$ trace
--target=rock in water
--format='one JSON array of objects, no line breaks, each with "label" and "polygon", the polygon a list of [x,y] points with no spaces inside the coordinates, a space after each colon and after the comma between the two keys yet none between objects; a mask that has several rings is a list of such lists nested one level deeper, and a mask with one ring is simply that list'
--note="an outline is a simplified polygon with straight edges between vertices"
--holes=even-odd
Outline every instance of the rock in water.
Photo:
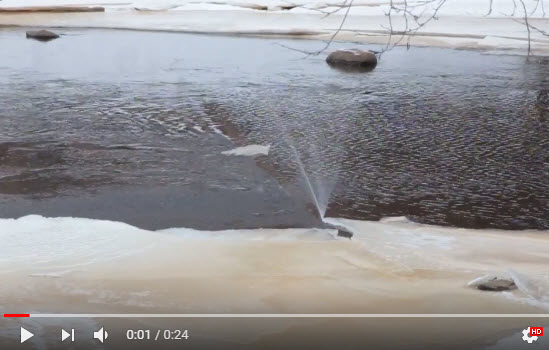
[{"label": "rock in water", "polygon": [[486,291],[507,291],[517,289],[516,285],[512,278],[506,277],[502,277],[490,275],[486,275],[478,278],[468,283],[468,286],[481,290]]},{"label": "rock in water", "polygon": [[27,31],[26,33],[26,37],[29,38],[38,40],[43,41],[47,41],[55,39],[60,37],[59,35],[53,32],[46,30],[40,30],[38,31]]},{"label": "rock in water", "polygon": [[346,70],[350,70],[369,71],[374,69],[377,64],[377,58],[375,54],[369,51],[354,49],[349,50],[338,50],[333,52],[327,57],[326,61],[330,66],[341,69]]}]

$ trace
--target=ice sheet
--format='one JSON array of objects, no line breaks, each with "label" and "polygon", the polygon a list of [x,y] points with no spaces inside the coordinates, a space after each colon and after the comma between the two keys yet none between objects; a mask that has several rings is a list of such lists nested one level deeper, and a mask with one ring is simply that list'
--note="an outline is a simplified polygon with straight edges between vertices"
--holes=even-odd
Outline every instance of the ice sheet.
[{"label": "ice sheet", "polygon": [[239,147],[231,150],[221,152],[225,155],[240,156],[248,156],[265,155],[269,155],[270,145],[246,145],[248,146]]},{"label": "ice sheet", "polygon": [[[110,7],[125,7],[129,9],[172,10],[188,4],[225,4],[238,7],[257,8],[267,8],[278,12],[293,6],[311,9],[337,8],[344,7],[346,3],[342,1],[300,0],[201,0],[81,0],[3,0],[1,7],[69,6],[74,5],[82,6],[95,5]],[[513,0],[497,0],[493,2],[492,10],[490,12],[490,1],[476,0],[448,0],[436,14],[445,16],[484,17],[482,16],[499,17],[513,16],[517,18],[523,18],[523,11]],[[354,13],[365,15],[378,15],[382,12],[388,12],[390,1],[386,0],[354,0],[353,7],[361,10]],[[425,15],[434,13],[438,2],[433,3],[427,6],[417,7],[426,1],[412,0],[408,2],[410,8],[418,7]],[[529,17],[544,17],[544,8],[540,6],[535,7],[533,3],[527,3]]]},{"label": "ice sheet", "polygon": [[[362,260],[361,264],[369,265],[376,261],[384,261],[384,269],[390,271],[411,272],[417,270],[430,270],[458,272],[475,271],[479,274],[493,272],[517,271],[526,275],[549,278],[546,268],[549,264],[549,231],[514,231],[461,229],[417,224],[400,218],[375,222],[328,218],[326,222],[344,227],[354,234],[351,240],[338,237],[333,229],[259,229],[253,230],[201,231],[185,228],[175,228],[154,232],[139,229],[123,223],[79,218],[48,218],[32,215],[16,219],[0,219],[0,237],[3,253],[0,257],[0,271],[25,270],[35,276],[58,277],[62,272],[149,253],[160,252],[168,246],[170,250],[177,246],[183,247],[190,242],[204,242],[207,250],[209,243],[218,248],[226,244],[233,247],[238,246],[245,251],[248,244],[276,247],[281,241],[287,245],[320,244],[330,254],[342,257],[349,256]],[[315,267],[305,265],[298,268],[314,271]]]}]

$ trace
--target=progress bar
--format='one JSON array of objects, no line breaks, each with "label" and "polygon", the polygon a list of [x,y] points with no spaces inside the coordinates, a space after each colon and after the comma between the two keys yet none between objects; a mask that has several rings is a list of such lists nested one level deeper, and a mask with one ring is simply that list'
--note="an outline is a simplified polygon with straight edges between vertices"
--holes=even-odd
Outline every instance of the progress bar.
[{"label": "progress bar", "polygon": [[27,317],[34,318],[549,318],[549,314],[53,314],[39,313],[37,314],[4,314],[4,317],[15,318]]}]

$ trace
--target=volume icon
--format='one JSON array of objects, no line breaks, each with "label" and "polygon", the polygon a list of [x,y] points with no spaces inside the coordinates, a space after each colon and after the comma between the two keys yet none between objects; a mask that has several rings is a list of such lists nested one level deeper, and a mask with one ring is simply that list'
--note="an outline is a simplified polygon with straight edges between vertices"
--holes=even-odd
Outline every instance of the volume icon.
[{"label": "volume icon", "polygon": [[95,332],[94,333],[94,339],[98,339],[102,344],[106,338],[107,340],[108,334],[105,330],[104,332],[104,328],[101,328],[99,331]]}]

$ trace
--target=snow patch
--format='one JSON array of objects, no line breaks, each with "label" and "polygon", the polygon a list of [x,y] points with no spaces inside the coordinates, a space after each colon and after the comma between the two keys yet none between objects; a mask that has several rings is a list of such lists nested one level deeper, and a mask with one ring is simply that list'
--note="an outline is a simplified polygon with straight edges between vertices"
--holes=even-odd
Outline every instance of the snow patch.
[{"label": "snow patch", "polygon": [[270,150],[271,145],[249,145],[247,146],[239,147],[228,151],[220,152],[224,155],[233,156],[249,156],[264,155],[268,155]]}]

